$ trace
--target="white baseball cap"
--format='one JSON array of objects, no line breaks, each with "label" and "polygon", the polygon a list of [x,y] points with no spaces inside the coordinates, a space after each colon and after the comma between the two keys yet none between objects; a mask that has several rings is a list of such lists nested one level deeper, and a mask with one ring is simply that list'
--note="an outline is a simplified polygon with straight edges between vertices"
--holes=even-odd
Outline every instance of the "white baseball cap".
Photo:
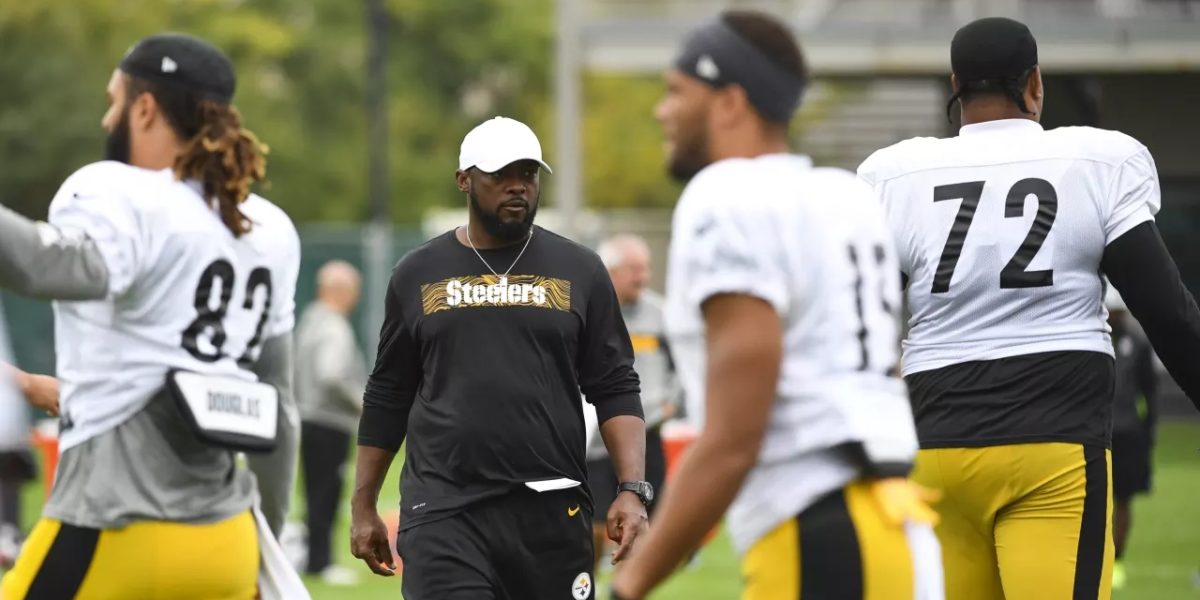
[{"label": "white baseball cap", "polygon": [[552,173],[551,168],[542,159],[541,145],[535,133],[525,124],[513,119],[497,116],[475,127],[464,138],[460,148],[459,169],[464,171],[472,167],[488,173],[493,173],[514,162],[522,160],[533,160],[548,172]]}]

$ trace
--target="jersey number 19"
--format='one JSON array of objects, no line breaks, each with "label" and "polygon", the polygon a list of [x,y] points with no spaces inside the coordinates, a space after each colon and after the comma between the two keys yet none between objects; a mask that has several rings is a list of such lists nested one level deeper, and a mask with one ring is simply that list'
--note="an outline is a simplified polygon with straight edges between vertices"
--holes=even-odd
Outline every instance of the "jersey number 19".
[{"label": "jersey number 19", "polygon": [[858,323],[857,337],[860,351],[859,371],[867,371],[871,369],[871,357],[868,345],[868,326],[867,311],[871,309],[864,298],[864,271],[871,271],[880,284],[879,295],[879,306],[885,314],[886,319],[894,319],[894,310],[883,287],[887,285],[887,279],[883,277],[881,269],[887,257],[883,244],[873,244],[871,248],[872,257],[860,257],[859,249],[852,245],[848,246],[848,255],[855,272],[855,306]]}]

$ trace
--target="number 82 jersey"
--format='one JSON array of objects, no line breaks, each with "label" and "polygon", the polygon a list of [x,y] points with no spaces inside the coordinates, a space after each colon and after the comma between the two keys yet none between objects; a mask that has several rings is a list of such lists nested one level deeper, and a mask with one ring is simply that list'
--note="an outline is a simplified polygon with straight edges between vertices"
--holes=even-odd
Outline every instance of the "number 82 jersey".
[{"label": "number 82 jersey", "polygon": [[1160,205],[1158,179],[1152,158],[1144,145],[1119,132],[1083,127],[1067,127],[1046,131],[1034,120],[1012,119],[963,126],[958,138],[915,138],[878,151],[861,164],[858,177],[873,186],[886,211],[890,230],[895,238],[902,272],[908,279],[907,297],[912,315],[903,354],[904,376],[972,361],[985,361],[1045,352],[1086,351],[1112,354],[1099,270],[1105,247],[1137,225],[1152,219]]},{"label": "number 82 jersey", "polygon": [[66,240],[85,235],[96,244],[108,270],[108,298],[96,301],[55,303],[57,373],[61,382],[63,425],[60,445],[66,449],[114,428],[143,408],[164,386],[167,372],[174,369],[254,380],[251,369],[265,340],[291,332],[294,322],[294,295],[299,266],[299,240],[294,226],[283,210],[253,193],[240,207],[251,223],[251,231],[236,238],[202,195],[198,182],[178,182],[170,170],[150,171],[111,161],[85,166],[67,179],[51,204],[49,220]]}]

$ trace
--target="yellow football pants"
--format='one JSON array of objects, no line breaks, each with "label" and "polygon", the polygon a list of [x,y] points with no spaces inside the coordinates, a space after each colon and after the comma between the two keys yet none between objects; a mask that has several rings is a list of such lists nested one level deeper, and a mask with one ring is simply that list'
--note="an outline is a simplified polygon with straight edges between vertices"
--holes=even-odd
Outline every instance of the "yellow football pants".
[{"label": "yellow football pants", "polygon": [[256,527],[252,514],[247,512],[218,523],[198,525],[163,522],[138,522],[121,529],[101,530],[77,527],[44,518],[38,522],[23,547],[14,569],[7,574],[0,585],[0,599],[10,600],[250,600],[256,596],[259,561]]},{"label": "yellow football pants", "polygon": [[928,449],[919,451],[913,478],[922,485],[942,491],[943,497],[936,507],[941,519],[936,531],[942,547],[947,600],[1110,600],[1114,548],[1110,527],[1112,508],[1110,452],[1102,448],[1068,443],[1031,443],[973,448]]},{"label": "yellow football pants", "polygon": [[887,523],[865,484],[856,483],[823,498],[796,517],[779,526],[752,546],[742,559],[743,600],[909,600],[940,596],[942,574],[936,541],[928,526],[913,524],[898,528]]}]

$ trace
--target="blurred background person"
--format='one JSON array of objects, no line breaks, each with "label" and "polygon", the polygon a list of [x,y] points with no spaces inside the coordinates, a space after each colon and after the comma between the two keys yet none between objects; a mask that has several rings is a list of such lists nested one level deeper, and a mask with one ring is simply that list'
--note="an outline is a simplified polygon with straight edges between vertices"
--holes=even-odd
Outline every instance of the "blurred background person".
[{"label": "blurred background person", "polygon": [[[598,253],[612,280],[635,353],[634,367],[641,379],[643,407],[646,425],[646,480],[652,484],[660,498],[664,485],[666,469],[663,441],[661,435],[662,424],[676,413],[680,390],[665,341],[663,325],[663,298],[648,288],[652,275],[650,250],[646,241],[639,235],[624,233],[611,236],[599,244]],[[594,430],[589,436],[587,455],[588,478],[595,504],[593,516],[593,534],[598,569],[607,539],[605,518],[617,491],[618,481],[601,436]],[[647,507],[652,516],[655,503]]]},{"label": "blurred background person", "polygon": [[3,308],[0,304],[0,568],[12,568],[24,537],[22,525],[21,498],[22,485],[36,477],[37,468],[30,446],[31,437],[30,418],[26,404],[44,411],[51,417],[57,417],[59,406],[59,382],[53,377],[28,373],[14,366]]},{"label": "blurred background person", "polygon": [[21,506],[23,485],[37,477],[37,466],[30,447],[31,437],[30,416],[26,405],[43,410],[52,418],[58,415],[59,390],[58,381],[53,377],[27,373],[11,365],[2,322],[0,322],[0,567],[9,568],[13,565],[24,538]]},{"label": "blurred background person", "polygon": [[10,568],[15,560],[22,537],[20,526],[20,496],[22,484],[32,478],[35,470],[29,450],[29,425],[27,409],[16,379],[23,374],[8,365],[11,358],[2,310],[0,306],[0,363],[0,568]]},{"label": "blurred background person", "polygon": [[356,574],[347,568],[334,565],[331,558],[331,532],[338,510],[343,489],[345,464],[362,409],[362,398],[367,376],[365,362],[357,342],[349,316],[358,304],[361,290],[361,278],[358,270],[347,262],[336,260],[323,265],[317,275],[317,298],[303,312],[297,328],[296,392],[302,421],[301,454],[307,515],[308,549],[306,572],[334,585],[353,585],[357,580]]},{"label": "blurred background person", "polygon": [[1150,492],[1152,459],[1157,418],[1158,373],[1155,367],[1156,359],[1151,345],[1134,318],[1130,315],[1123,299],[1115,288],[1107,286],[1105,296],[1105,304],[1109,312],[1108,321],[1115,352],[1115,387],[1113,411],[1112,466],[1114,501],[1114,536],[1116,561],[1114,565],[1112,586],[1115,590],[1125,587],[1127,575],[1122,561],[1132,524],[1132,497]]}]

